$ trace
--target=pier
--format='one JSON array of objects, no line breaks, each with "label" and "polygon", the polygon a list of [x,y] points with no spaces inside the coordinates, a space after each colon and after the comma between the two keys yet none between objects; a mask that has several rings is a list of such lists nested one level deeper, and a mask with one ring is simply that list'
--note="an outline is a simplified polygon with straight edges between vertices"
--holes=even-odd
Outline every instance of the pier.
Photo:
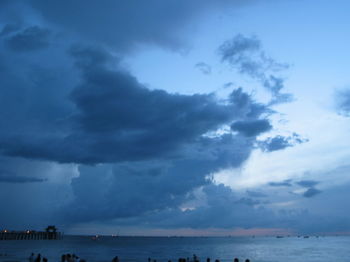
[{"label": "pier", "polygon": [[57,230],[55,226],[48,226],[45,231],[36,231],[32,230],[18,231],[14,231],[4,230],[0,231],[0,240],[57,240],[61,238],[61,233],[56,231]]}]

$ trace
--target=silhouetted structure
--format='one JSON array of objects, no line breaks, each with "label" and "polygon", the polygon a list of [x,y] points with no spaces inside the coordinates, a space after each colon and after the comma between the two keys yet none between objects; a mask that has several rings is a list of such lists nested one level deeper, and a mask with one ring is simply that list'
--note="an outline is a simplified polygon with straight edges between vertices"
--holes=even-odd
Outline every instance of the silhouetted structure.
[{"label": "silhouetted structure", "polygon": [[14,231],[4,230],[0,231],[0,240],[56,240],[61,238],[61,233],[57,231],[56,227],[52,225],[51,225],[47,227],[45,231],[36,231],[32,230],[20,231]]}]

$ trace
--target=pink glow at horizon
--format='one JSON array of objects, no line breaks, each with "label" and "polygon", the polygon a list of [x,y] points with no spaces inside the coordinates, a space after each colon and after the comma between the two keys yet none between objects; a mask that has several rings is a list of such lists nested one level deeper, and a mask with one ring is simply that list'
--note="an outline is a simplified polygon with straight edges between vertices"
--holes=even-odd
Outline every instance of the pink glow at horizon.
[{"label": "pink glow at horizon", "polygon": [[230,229],[220,229],[218,228],[200,229],[182,228],[180,229],[151,229],[147,230],[147,229],[142,230],[138,229],[133,230],[133,229],[126,230],[120,235],[143,236],[196,236],[211,236],[215,237],[215,236],[219,237],[224,236],[264,236],[287,235],[291,235],[296,234],[292,230],[288,229],[280,228],[260,228],[244,229],[240,228],[234,229],[228,230]]}]

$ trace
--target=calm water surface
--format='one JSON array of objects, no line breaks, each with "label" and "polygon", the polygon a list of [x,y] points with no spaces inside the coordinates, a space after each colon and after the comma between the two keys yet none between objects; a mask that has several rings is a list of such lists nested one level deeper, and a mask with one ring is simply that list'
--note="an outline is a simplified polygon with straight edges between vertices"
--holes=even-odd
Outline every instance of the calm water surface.
[{"label": "calm water surface", "polygon": [[159,237],[120,237],[116,238],[108,237],[102,237],[97,241],[93,241],[90,237],[74,236],[65,236],[63,240],[53,241],[38,240],[34,241],[0,241],[0,262],[26,261],[31,252],[40,253],[49,259],[49,262],[59,262],[61,254],[66,253],[74,253],[90,262],[110,262],[113,257],[118,255],[121,262],[147,262],[147,258],[157,259],[157,262],[166,262],[170,259],[174,262],[180,257],[191,257],[195,253],[203,262],[208,257],[214,259],[218,258],[223,262],[232,262],[234,257],[238,257],[241,261],[248,258],[253,262],[282,262],[286,261],[301,262],[328,262],[332,261],[350,262],[350,237],[311,237],[306,239],[293,237],[288,238],[262,237],[250,238],[246,237],[208,238],[193,238],[187,237],[183,238],[177,237],[173,238]]}]

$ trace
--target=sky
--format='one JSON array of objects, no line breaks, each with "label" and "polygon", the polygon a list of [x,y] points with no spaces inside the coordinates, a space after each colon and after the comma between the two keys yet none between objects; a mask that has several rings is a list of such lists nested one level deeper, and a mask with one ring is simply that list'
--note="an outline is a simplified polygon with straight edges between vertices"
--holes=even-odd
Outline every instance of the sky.
[{"label": "sky", "polygon": [[0,5],[0,202],[1,209],[0,229],[42,229],[52,224],[69,234],[170,235],[200,236],[300,234],[350,234],[350,212],[348,201],[350,196],[350,65],[349,2],[344,0],[328,1],[300,0],[209,0],[91,1],[1,0]]}]

